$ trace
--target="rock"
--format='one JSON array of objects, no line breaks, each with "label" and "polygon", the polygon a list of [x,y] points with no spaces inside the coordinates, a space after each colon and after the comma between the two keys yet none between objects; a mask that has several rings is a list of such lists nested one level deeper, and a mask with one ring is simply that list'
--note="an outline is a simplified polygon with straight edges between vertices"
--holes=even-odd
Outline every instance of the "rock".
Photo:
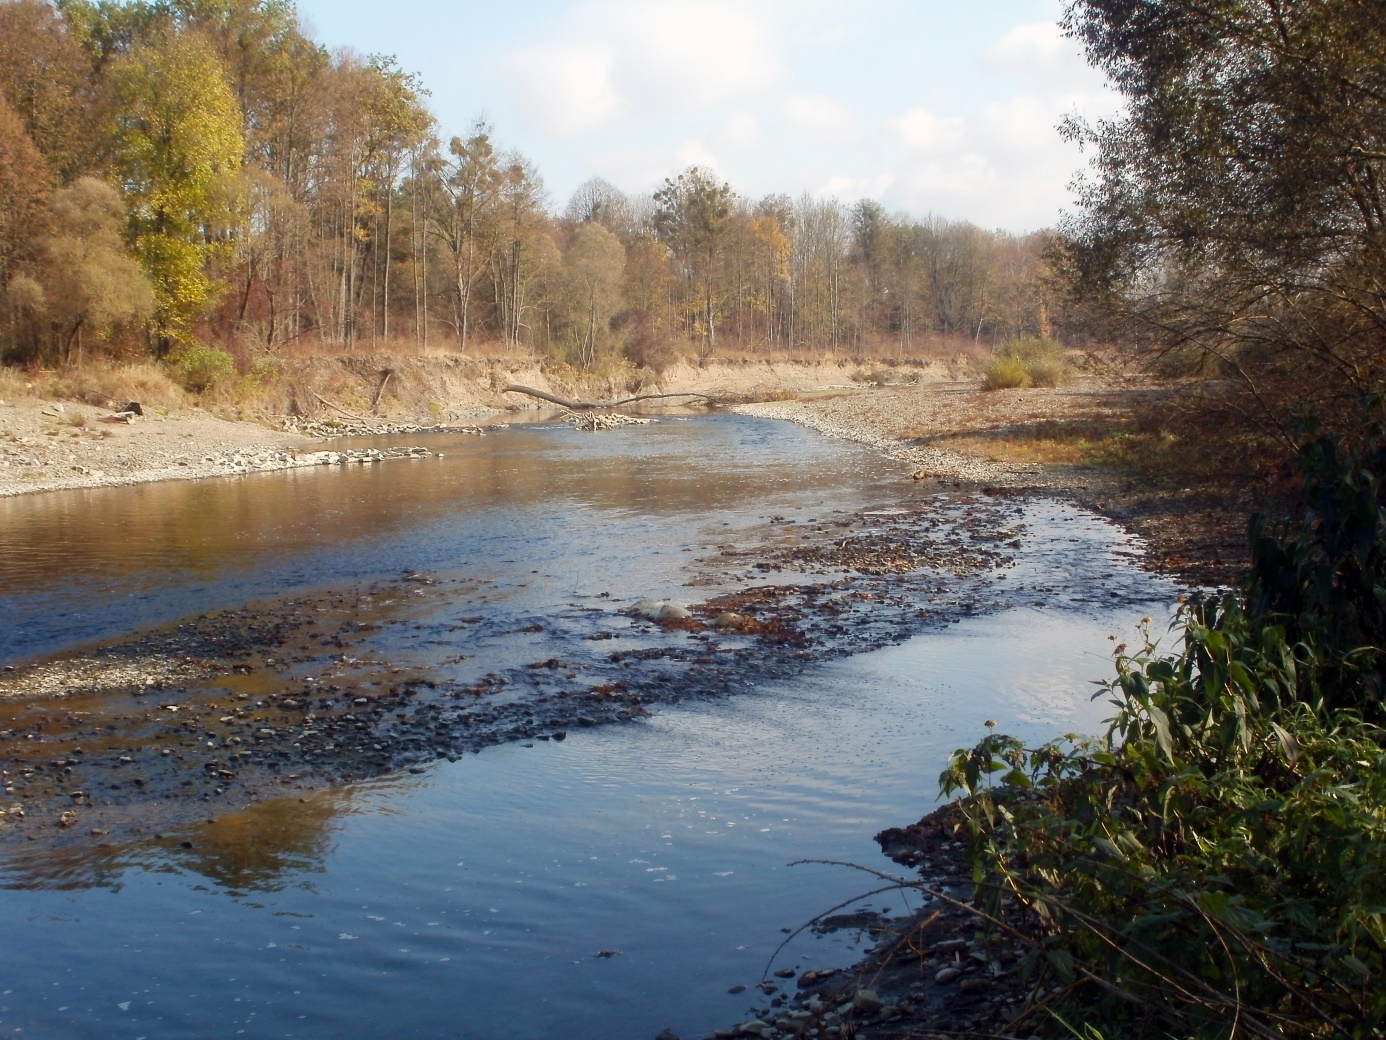
[{"label": "rock", "polygon": [[876,990],[859,990],[853,1000],[852,1007],[857,1011],[869,1014],[879,1011],[885,1006],[884,1001],[878,996]]},{"label": "rock", "polygon": [[772,1026],[758,1019],[754,1019],[746,1023],[743,1023],[737,1026],[735,1031],[737,1035],[758,1036],[763,1036],[773,1030]]},{"label": "rock", "polygon": [[934,952],[941,954],[949,954],[963,951],[967,949],[968,944],[966,940],[960,939],[954,939],[940,942],[934,945]]},{"label": "rock", "polygon": [[955,967],[945,967],[935,974],[935,982],[939,985],[947,985],[959,978],[963,974],[961,970]]},{"label": "rock", "polygon": [[959,989],[964,992],[970,992],[989,988],[990,983],[987,979],[980,977],[971,977],[963,980],[959,985]]},{"label": "rock", "polygon": [[731,629],[738,628],[750,620],[744,615],[732,612],[726,612],[719,615],[713,622],[714,627],[720,629]]},{"label": "rock", "polygon": [[663,604],[662,602],[650,599],[641,599],[634,604],[631,609],[633,613],[643,617],[656,618]]},{"label": "rock", "polygon": [[747,987],[739,984],[732,987],[728,990],[728,994],[737,995],[746,992]]},{"label": "rock", "polygon": [[680,1040],[680,1037],[670,1029],[664,1029],[654,1040]]},{"label": "rock", "polygon": [[75,825],[78,820],[78,815],[75,811],[69,810],[64,812],[59,816],[58,825],[63,828],[69,828]]},{"label": "rock", "polygon": [[140,403],[135,401],[131,401],[121,410],[124,412],[132,413],[133,415],[143,417],[145,413]]},{"label": "rock", "polygon": [[774,972],[775,977],[783,979],[791,979],[795,977],[797,973],[794,969],[781,969]]},{"label": "rock", "polygon": [[687,620],[693,617],[692,613],[685,607],[679,604],[671,602],[662,604],[657,617],[662,620]]}]

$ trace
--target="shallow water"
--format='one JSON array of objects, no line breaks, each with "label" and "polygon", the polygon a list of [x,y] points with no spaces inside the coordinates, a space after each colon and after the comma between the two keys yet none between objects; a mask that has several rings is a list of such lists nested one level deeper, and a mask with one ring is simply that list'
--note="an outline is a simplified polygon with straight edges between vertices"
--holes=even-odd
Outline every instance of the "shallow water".
[{"label": "shallow water", "polygon": [[[152,841],[111,849],[81,868],[37,849],[0,862],[0,1034],[64,1037],[367,1037],[648,1038],[667,1026],[688,1038],[741,1019],[755,994],[728,995],[728,987],[755,984],[787,929],[873,885],[844,868],[787,864],[800,859],[842,859],[888,868],[871,835],[928,811],[947,752],[977,739],[987,718],[1027,740],[1097,730],[1106,712],[1088,683],[1109,673],[1110,633],[1127,640],[1142,614],[1165,614],[1175,590],[1129,565],[1127,540],[1100,520],[1049,502],[1025,506],[1026,540],[998,610],[925,631],[898,646],[811,665],[798,678],[761,684],[730,700],[666,706],[644,723],[573,733],[566,741],[504,746],[401,776],[234,813],[184,833],[193,848]],[[690,550],[779,514],[814,516],[932,494],[906,485],[896,464],[786,425],[722,417],[587,437],[552,429],[515,430],[448,446],[445,460],[21,500],[0,513],[3,652],[14,658],[291,588],[392,574],[405,567],[487,578],[500,590],[489,607],[521,617],[550,614],[609,591],[613,598],[678,594]],[[854,935],[795,939],[774,966],[823,966],[852,960]],[[33,534],[31,557],[15,546],[41,526],[82,550],[65,554]],[[153,510],[174,544],[167,552],[147,520]],[[905,909],[896,894],[870,904]]]}]

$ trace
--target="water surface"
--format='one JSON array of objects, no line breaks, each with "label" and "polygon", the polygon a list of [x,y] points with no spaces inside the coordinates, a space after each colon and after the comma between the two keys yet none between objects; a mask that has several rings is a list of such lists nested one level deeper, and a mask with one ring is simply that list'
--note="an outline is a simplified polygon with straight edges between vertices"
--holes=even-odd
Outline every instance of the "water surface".
[{"label": "water surface", "polygon": [[[566,741],[508,745],[404,775],[242,810],[180,833],[193,847],[152,840],[82,854],[23,849],[0,862],[1,1035],[64,1037],[301,1037],[650,1038],[667,1026],[690,1038],[745,1018],[751,995],[726,990],[758,981],[785,930],[873,885],[845,869],[790,862],[835,858],[886,868],[871,835],[911,821],[933,806],[947,753],[977,740],[988,717],[1030,741],[1098,729],[1106,710],[1088,684],[1110,673],[1110,634],[1128,639],[1142,614],[1166,612],[1174,589],[1129,564],[1130,541],[1099,519],[1051,502],[1025,504],[1025,540],[995,611],[927,628],[899,646],[811,664],[795,678],[744,686],[733,700],[667,706],[641,724],[573,732]],[[341,472],[319,471],[36,497],[0,502],[0,656],[22,657],[290,589],[377,578],[410,568],[494,582],[488,609],[518,621],[609,598],[688,594],[689,560],[778,516],[806,519],[925,500],[939,491],[911,487],[897,465],[857,446],[824,440],[786,424],[720,417],[583,437],[563,429],[521,429],[444,443],[445,458]],[[774,967],[847,964],[856,936],[795,939]],[[869,905],[907,908],[896,895]],[[562,644],[561,630],[533,638]]]}]

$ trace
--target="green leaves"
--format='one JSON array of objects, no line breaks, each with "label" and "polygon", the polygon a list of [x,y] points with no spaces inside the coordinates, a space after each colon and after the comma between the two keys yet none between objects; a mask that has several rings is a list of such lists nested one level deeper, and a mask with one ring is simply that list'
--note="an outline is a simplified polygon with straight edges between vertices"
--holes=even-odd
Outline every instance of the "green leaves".
[{"label": "green leaves", "polygon": [[[980,899],[990,906],[1004,890],[1035,910],[1031,971],[1070,984],[1074,1015],[1114,1036],[1152,1027],[1178,1036],[1223,1038],[1234,1028],[1267,1037],[1374,1037],[1386,1017],[1386,907],[1386,732],[1376,725],[1378,645],[1361,642],[1376,630],[1377,589],[1386,586],[1386,524],[1378,523],[1382,454],[1363,458],[1322,443],[1306,454],[1313,512],[1306,524],[1279,540],[1254,524],[1258,568],[1241,595],[1189,601],[1176,619],[1177,652],[1162,654],[1152,642],[1117,660],[1117,674],[1102,686],[1117,708],[1105,740],[1087,744],[1071,739],[1029,751],[1002,734],[987,735],[974,749],[957,751],[942,779],[946,792],[958,793]],[[1103,986],[1082,985],[1090,972]]]}]

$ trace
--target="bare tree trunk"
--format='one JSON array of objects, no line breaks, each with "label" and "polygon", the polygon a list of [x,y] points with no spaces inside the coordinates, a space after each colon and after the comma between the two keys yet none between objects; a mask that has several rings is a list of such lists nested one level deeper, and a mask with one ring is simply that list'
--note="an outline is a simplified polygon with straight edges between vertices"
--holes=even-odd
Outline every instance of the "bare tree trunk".
[{"label": "bare tree trunk", "polygon": [[384,245],[384,258],[382,316],[382,338],[388,343],[390,336],[390,290],[392,225],[393,209],[393,184],[388,184],[386,190],[386,211]]}]

